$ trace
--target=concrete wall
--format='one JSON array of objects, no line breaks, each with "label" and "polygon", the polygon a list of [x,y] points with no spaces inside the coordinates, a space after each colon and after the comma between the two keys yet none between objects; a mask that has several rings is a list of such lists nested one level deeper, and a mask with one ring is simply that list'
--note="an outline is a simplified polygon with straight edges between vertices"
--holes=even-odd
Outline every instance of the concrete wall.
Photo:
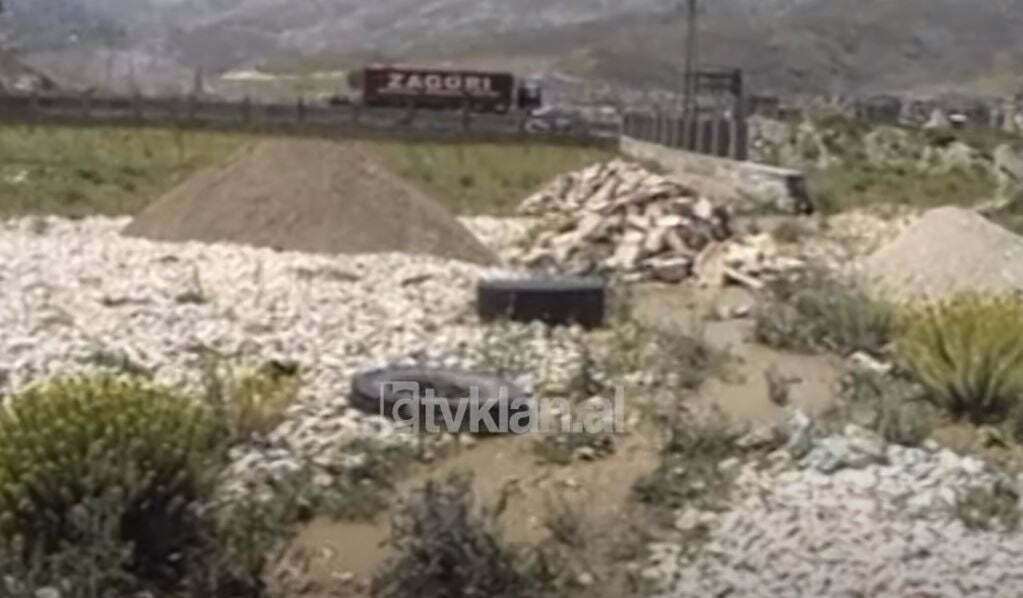
[{"label": "concrete wall", "polygon": [[620,140],[620,151],[625,155],[638,160],[656,163],[705,196],[732,204],[738,213],[809,213],[814,208],[805,187],[805,176],[799,171],[781,168],[745,161],[740,161],[681,150],[622,136]]}]

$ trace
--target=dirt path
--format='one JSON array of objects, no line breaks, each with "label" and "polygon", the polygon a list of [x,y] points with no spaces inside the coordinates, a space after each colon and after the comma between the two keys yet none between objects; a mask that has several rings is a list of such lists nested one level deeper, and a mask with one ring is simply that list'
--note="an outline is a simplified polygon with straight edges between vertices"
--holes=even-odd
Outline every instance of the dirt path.
[{"label": "dirt path", "polygon": [[[506,510],[499,520],[505,539],[513,543],[534,544],[546,539],[545,517],[550,514],[553,500],[562,500],[591,525],[600,525],[620,518],[629,504],[628,497],[635,479],[656,468],[659,447],[652,430],[638,430],[619,436],[615,453],[603,459],[566,466],[541,462],[531,451],[536,435],[510,436],[481,440],[473,446],[460,448],[457,453],[434,465],[421,467],[397,486],[396,497],[406,496],[429,480],[442,480],[457,472],[472,472],[478,504],[492,506],[506,493],[509,498]],[[327,519],[317,519],[304,526],[293,547],[321,557],[312,562],[309,572],[312,578],[326,585],[339,575],[360,580],[368,580],[392,552],[385,544],[390,530],[389,520],[385,513],[372,523],[335,522]],[[361,595],[355,585],[350,583],[352,597]]]},{"label": "dirt path", "polygon": [[[405,496],[431,479],[441,480],[455,472],[472,471],[479,504],[492,506],[507,492],[509,503],[500,520],[505,538],[514,543],[536,544],[549,536],[544,524],[554,499],[562,499],[594,530],[610,535],[621,533],[623,521],[634,504],[628,499],[635,480],[657,467],[659,446],[656,430],[639,427],[619,437],[615,454],[593,462],[578,462],[569,466],[541,463],[532,451],[536,436],[503,437],[479,440],[473,446],[457,448],[454,454],[436,464],[421,466],[398,485],[396,496]],[[769,400],[764,371],[773,364],[784,376],[800,380],[791,387],[791,404],[813,413],[827,406],[833,395],[832,389],[840,374],[840,364],[832,357],[780,353],[748,341],[752,322],[748,319],[705,320],[702,333],[709,344],[732,353],[733,363],[726,379],[710,379],[696,400],[718,404],[726,414],[740,421],[776,422],[782,408]],[[390,530],[386,513],[372,523],[335,522],[317,518],[303,527],[293,547],[318,556],[310,565],[310,577],[329,587],[338,576],[367,581],[392,552],[385,544]],[[643,285],[636,288],[636,316],[652,326],[689,327],[712,309],[752,305],[753,297],[741,289],[734,288],[705,291],[691,287]],[[588,596],[625,595],[615,579],[586,590]],[[363,596],[358,583],[349,583],[347,592],[332,595]],[[593,571],[605,571],[613,564],[592,562]],[[603,550],[622,539],[605,536]],[[585,558],[607,559],[605,555]]]},{"label": "dirt path", "polygon": [[789,404],[811,413],[817,413],[830,404],[834,395],[833,389],[841,374],[842,363],[836,357],[829,355],[807,355],[777,351],[750,341],[754,322],[750,318],[702,319],[708,313],[732,312],[736,308],[751,308],[756,297],[738,286],[721,289],[699,289],[694,286],[645,285],[637,287],[635,316],[649,325],[661,327],[680,327],[691,332],[694,326],[701,326],[704,339],[712,346],[729,352],[734,360],[725,379],[712,378],[700,389],[699,400],[719,405],[724,413],[738,420],[765,423],[775,422],[784,408],[770,401],[764,372],[773,365],[781,375],[794,381],[790,388]]}]

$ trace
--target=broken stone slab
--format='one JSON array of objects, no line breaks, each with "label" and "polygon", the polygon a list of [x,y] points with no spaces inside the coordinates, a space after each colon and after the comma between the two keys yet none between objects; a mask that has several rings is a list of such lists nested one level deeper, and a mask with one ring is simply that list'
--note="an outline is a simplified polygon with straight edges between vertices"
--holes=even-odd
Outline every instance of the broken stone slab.
[{"label": "broken stone slab", "polygon": [[814,427],[813,420],[799,409],[793,409],[788,412],[781,424],[781,430],[787,440],[784,447],[794,459],[799,459],[808,454],[813,447],[813,437]]},{"label": "broken stone slab", "polygon": [[678,257],[674,258],[656,258],[648,260],[644,264],[650,271],[655,278],[661,281],[671,283],[680,282],[690,276],[690,272],[692,264],[692,260],[686,257]]}]

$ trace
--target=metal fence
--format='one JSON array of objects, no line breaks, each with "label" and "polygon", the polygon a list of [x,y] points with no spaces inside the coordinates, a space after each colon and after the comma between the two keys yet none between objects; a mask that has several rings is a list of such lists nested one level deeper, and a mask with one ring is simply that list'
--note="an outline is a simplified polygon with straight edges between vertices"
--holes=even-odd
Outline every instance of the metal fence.
[{"label": "metal fence", "polygon": [[310,104],[300,100],[290,103],[261,104],[244,99],[240,101],[208,100],[194,97],[156,98],[139,96],[95,97],[88,95],[0,95],[0,122],[38,124],[101,125],[145,125],[179,127],[201,127],[233,130],[255,129],[288,132],[304,132],[337,136],[355,136],[375,133],[395,136],[460,137],[543,138],[556,141],[609,143],[617,141],[620,131],[617,123],[578,121],[569,129],[537,130],[529,126],[531,118],[528,114],[511,113],[503,115],[417,110],[365,108],[354,105],[331,106]]},{"label": "metal fence", "polygon": [[745,119],[701,116],[684,116],[680,115],[631,113],[624,116],[622,127],[622,134],[635,139],[658,144],[677,149],[737,160],[746,160],[748,156],[748,128]]}]

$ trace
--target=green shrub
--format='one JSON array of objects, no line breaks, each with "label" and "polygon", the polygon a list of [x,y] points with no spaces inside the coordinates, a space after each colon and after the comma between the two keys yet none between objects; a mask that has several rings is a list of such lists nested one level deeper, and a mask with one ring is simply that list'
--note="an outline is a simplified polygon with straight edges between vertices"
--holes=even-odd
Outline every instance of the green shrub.
[{"label": "green shrub", "polygon": [[391,543],[397,553],[375,577],[371,595],[380,598],[405,598],[413,596],[428,598],[469,597],[524,598],[539,594],[537,584],[529,574],[524,555],[501,540],[490,514],[474,507],[475,498],[469,477],[455,475],[441,485],[430,480],[393,519]]},{"label": "green shrub", "polygon": [[927,398],[956,418],[967,418],[974,423],[989,423],[1003,421],[1018,403],[1023,391],[1023,299],[1009,295],[994,296],[968,292],[948,299],[923,304],[907,311],[897,347],[914,374],[927,388]]},{"label": "green shrub", "polygon": [[721,417],[704,421],[680,420],[672,424],[668,441],[662,450],[661,463],[653,472],[638,479],[633,488],[635,495],[641,502],[670,509],[692,507],[709,510],[717,508],[727,493],[732,481],[732,473],[721,469],[719,463],[739,453],[735,443],[738,437],[738,430],[734,429]]},{"label": "green shrub", "polygon": [[231,442],[245,442],[256,436],[264,436],[282,422],[287,408],[296,402],[300,388],[300,381],[297,375],[297,368],[289,364],[270,362],[257,369],[246,369],[238,368],[223,356],[208,353],[203,355],[201,366],[204,401],[222,421],[227,429],[227,439]]},{"label": "green shrub", "polygon": [[864,371],[853,371],[842,380],[839,390],[841,401],[834,406],[824,421],[834,423],[835,433],[840,432],[846,423],[850,422],[877,433],[889,443],[913,447],[919,446],[929,438],[937,422],[937,414],[932,406],[923,400],[925,388],[908,373],[901,370],[886,374]]},{"label": "green shrub", "polygon": [[78,550],[84,555],[91,554],[104,563],[104,577],[114,579],[120,569],[145,579],[174,580],[183,576],[181,555],[189,550],[201,536],[196,506],[210,496],[221,464],[217,421],[196,404],[171,393],[136,380],[105,376],[59,379],[12,396],[0,414],[0,542],[21,546],[23,559]]},{"label": "green shrub", "polygon": [[863,351],[877,354],[890,341],[895,321],[895,311],[891,306],[873,299],[855,284],[839,281],[815,271],[790,288],[777,287],[773,298],[763,303],[755,312],[754,337],[758,342],[777,349],[807,352],[826,350],[844,353]]},{"label": "green shrub", "polygon": [[974,530],[1013,533],[1019,529],[1021,518],[1019,503],[1020,497],[1016,489],[1007,484],[999,483],[990,488],[974,488],[958,497],[955,507],[955,514],[968,529]]}]

